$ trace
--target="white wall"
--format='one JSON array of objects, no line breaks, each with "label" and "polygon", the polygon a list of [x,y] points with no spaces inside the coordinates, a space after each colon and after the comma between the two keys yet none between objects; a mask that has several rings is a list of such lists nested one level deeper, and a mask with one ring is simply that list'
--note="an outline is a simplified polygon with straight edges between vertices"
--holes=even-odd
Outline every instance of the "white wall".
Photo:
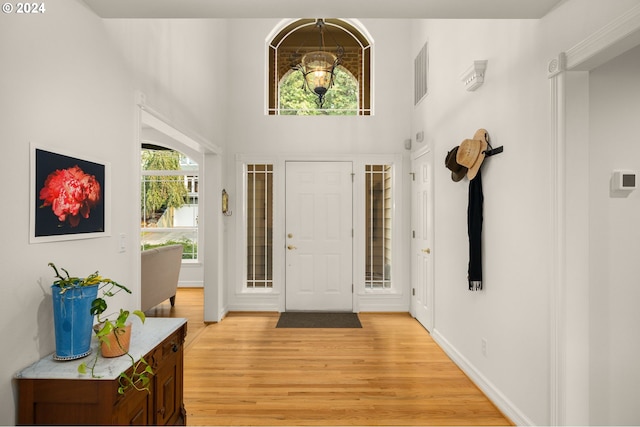
[{"label": "white wall", "polygon": [[133,74],[135,87],[145,95],[147,104],[170,120],[171,124],[192,137],[200,136],[220,147],[225,146],[225,134],[226,110],[224,101],[227,95],[226,72],[227,21],[214,19],[115,19],[103,21],[109,36],[117,45],[126,68]]},{"label": "white wall", "polygon": [[[586,147],[591,139],[589,125],[590,106],[599,103],[590,99],[589,82],[589,72],[572,71],[564,74],[566,97],[566,148],[567,158],[564,179],[566,183],[566,223],[564,235],[566,246],[563,283],[558,283],[559,289],[563,295],[558,302],[562,310],[557,320],[561,328],[556,331],[565,339],[559,349],[558,379],[560,388],[558,421],[573,425],[597,424],[603,422],[602,411],[609,403],[598,393],[610,374],[600,369],[593,373],[589,366],[603,366],[600,360],[603,351],[595,351],[602,343],[599,337],[603,323],[595,324],[589,320],[602,311],[597,298],[590,294],[590,290],[598,280],[593,278],[589,267],[596,263],[590,255],[590,188],[588,184],[590,180],[589,161],[599,162]],[[591,1],[568,1],[541,21],[543,33],[543,49],[549,60],[557,58],[558,54],[582,43],[588,37],[637,6],[640,2],[632,0],[615,0],[607,2]],[[608,46],[599,46],[604,50]]]},{"label": "white wall", "polygon": [[402,152],[404,139],[408,137],[409,118],[407,116],[412,88],[410,83],[412,68],[407,68],[409,31],[406,20],[360,20],[361,24],[370,32],[374,42],[373,67],[375,115],[358,117],[348,116],[341,117],[275,116],[265,115],[266,101],[266,64],[266,37],[281,21],[260,19],[242,20],[229,20],[228,50],[229,54],[228,71],[230,75],[228,109],[229,119],[228,146],[230,156],[239,153],[325,153],[337,154]]},{"label": "white wall", "polygon": [[[413,132],[425,130],[425,144],[432,145],[435,158],[435,330],[432,335],[454,356],[487,382],[490,388],[515,411],[507,414],[517,422],[545,424],[548,418],[548,293],[549,269],[544,248],[549,245],[549,149],[545,144],[547,89],[544,65],[536,51],[540,39],[537,21],[429,21],[421,21],[414,26],[413,51],[415,56],[425,40],[429,42],[429,94],[414,111]],[[469,292],[467,283],[468,245],[467,229],[468,179],[454,183],[443,163],[447,152],[467,138],[471,138],[479,127],[488,130],[493,147],[504,146],[504,153],[486,159],[482,169],[484,201],[483,248],[483,292]],[[467,92],[459,77],[475,60],[488,60],[484,85],[474,92]],[[481,353],[481,341],[487,341],[487,356]]]},{"label": "white wall", "polygon": [[[541,21],[419,21],[414,26],[412,36],[412,56],[416,55],[424,42],[429,41],[429,95],[413,112],[412,133],[425,130],[425,143],[433,147],[435,158],[435,294],[436,308],[434,336],[509,417],[520,424],[549,424],[551,420],[550,393],[550,312],[551,254],[555,237],[551,229],[553,166],[551,162],[549,83],[547,77],[547,62],[638,3],[633,1],[583,1],[566,1]],[[504,145],[504,153],[486,160],[483,167],[484,207],[483,247],[484,291],[474,293],[467,290],[467,252],[466,217],[468,181],[453,183],[443,161],[447,151],[482,127],[488,130],[494,146]],[[571,299],[567,307],[573,317],[568,324],[568,379],[578,381],[567,385],[567,401],[559,404],[571,406],[571,423],[589,421],[588,340],[587,326],[574,324],[576,319],[586,318],[588,298]],[[474,93],[466,92],[458,77],[476,58],[489,60],[484,85]],[[587,224],[586,216],[569,219],[571,230]],[[574,264],[582,262],[581,268],[586,269],[586,253],[567,259]],[[578,206],[587,204],[584,194],[569,194],[569,202],[575,198]],[[481,352],[483,338],[488,342],[487,356]],[[587,113],[583,111],[570,120],[584,120]],[[579,79],[571,84],[586,84]],[[627,280],[634,276],[622,273]]]},{"label": "white wall", "polygon": [[637,269],[640,246],[640,190],[629,193],[609,191],[612,170],[619,169],[640,171],[640,144],[638,144],[637,123],[640,116],[640,86],[637,79],[640,74],[640,47],[631,51],[590,72],[590,80],[589,197],[589,230],[590,266],[589,264],[591,367],[591,424],[606,425],[640,425],[640,408],[637,403],[640,392],[640,366],[637,361],[640,350],[640,335],[637,328],[640,323],[640,291]]},{"label": "white wall", "polygon": [[[175,127],[200,143],[202,147],[190,147],[195,153],[185,148],[184,144],[163,134],[155,141],[185,152],[202,164],[202,154],[224,146],[227,142],[225,136],[227,111],[223,105],[227,96],[226,49],[227,27],[225,20],[199,19],[117,19],[103,21],[110,38],[115,42],[127,68],[132,75],[136,90],[143,94],[145,103],[163,116]],[[199,230],[200,262],[183,264],[179,280],[179,287],[202,287],[204,283],[204,260],[206,256],[205,234]],[[203,198],[201,194],[200,202],[203,207]],[[154,134],[146,132],[145,136]],[[206,225],[201,221],[200,226]]]},{"label": "white wall", "polygon": [[[277,295],[239,294],[238,289],[242,280],[241,269],[244,258],[240,255],[241,227],[237,219],[242,213],[239,187],[235,184],[241,179],[236,162],[236,155],[250,154],[255,159],[304,159],[314,155],[316,159],[333,160],[337,158],[357,160],[368,154],[407,155],[402,142],[410,136],[411,67],[406,66],[411,62],[408,53],[409,29],[405,20],[362,20],[361,24],[370,34],[374,42],[373,69],[375,115],[362,117],[272,116],[265,115],[266,105],[265,84],[266,38],[278,24],[280,20],[247,20],[230,20],[228,24],[229,75],[235,76],[229,82],[228,112],[229,116],[228,141],[226,148],[227,162],[226,187],[233,205],[234,217],[223,218],[228,238],[227,261],[228,304],[234,310],[268,310],[283,309],[281,296]],[[407,259],[400,251],[394,257],[407,265],[395,269],[398,273],[398,283],[404,293],[397,306],[408,311],[408,276],[403,281],[402,271],[408,271]],[[398,214],[406,218],[398,226],[407,228],[409,208],[398,206]],[[282,201],[283,181],[275,181],[281,184],[275,191]],[[402,186],[407,184],[408,174],[398,174]],[[277,291],[282,291],[283,282],[279,281]],[[383,300],[380,309],[385,309]]]},{"label": "white wall", "polygon": [[639,4],[639,0],[565,0],[557,7],[540,21],[542,31],[540,40],[544,55],[552,55],[547,59],[552,59],[554,54],[567,50],[582,41],[588,36],[597,31],[633,7]]},{"label": "white wall", "polygon": [[[6,204],[8,222],[3,231],[6,244],[3,267],[8,297],[0,300],[0,322],[5,339],[14,349],[0,357],[0,425],[15,424],[15,385],[11,387],[13,375],[30,363],[54,351],[54,342],[50,290],[53,274],[47,263],[51,261],[77,275],[86,275],[96,270],[130,287],[133,296],[120,295],[111,303],[113,307],[137,308],[139,300],[139,250],[136,244],[139,231],[139,212],[130,209],[139,205],[138,186],[132,185],[139,177],[139,144],[137,140],[135,94],[137,89],[145,92],[149,104],[159,109],[172,123],[181,124],[181,131],[189,131],[217,144],[224,143],[225,108],[222,101],[226,94],[226,65],[217,55],[225,56],[225,21],[102,21],[79,0],[60,0],[47,5],[43,15],[0,14],[0,91],[1,143],[6,162],[0,173],[4,186],[3,199],[12,201]],[[30,142],[111,164],[111,237],[53,243],[29,244],[29,174]],[[127,252],[119,253],[117,237],[121,232],[127,236]],[[218,224],[213,224],[208,235],[213,242]],[[219,171],[210,170],[210,174],[220,181]]]},{"label": "white wall", "polygon": [[[30,363],[54,351],[53,320],[50,291],[53,275],[47,264],[51,260],[76,275],[86,275],[97,270],[102,274],[130,287],[135,294],[130,297],[121,294],[109,305],[115,308],[122,306],[133,308],[139,298],[139,285],[135,280],[133,254],[139,254],[131,239],[137,232],[137,213],[125,208],[138,204],[137,186],[130,185],[135,176],[134,116],[132,83],[113,47],[108,41],[102,22],[80,2],[60,0],[46,5],[46,14],[40,15],[0,15],[0,49],[2,60],[0,71],[0,143],[5,161],[0,173],[5,211],[3,233],[4,242],[2,268],[5,297],[0,299],[0,330],[10,348],[0,356],[0,425],[14,425],[16,399],[12,378],[15,373]],[[111,188],[112,237],[54,243],[29,244],[29,231],[30,142],[111,163]],[[129,235],[126,253],[118,253],[118,233]]]}]

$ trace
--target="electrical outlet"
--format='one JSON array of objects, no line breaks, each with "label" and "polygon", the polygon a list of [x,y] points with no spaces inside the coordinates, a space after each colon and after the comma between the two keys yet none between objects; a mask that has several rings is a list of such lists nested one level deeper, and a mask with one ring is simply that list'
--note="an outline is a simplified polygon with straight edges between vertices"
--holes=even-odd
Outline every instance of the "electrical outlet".
[{"label": "electrical outlet", "polygon": [[488,343],[486,338],[482,338],[481,341],[481,351],[483,355],[483,356],[488,357]]}]

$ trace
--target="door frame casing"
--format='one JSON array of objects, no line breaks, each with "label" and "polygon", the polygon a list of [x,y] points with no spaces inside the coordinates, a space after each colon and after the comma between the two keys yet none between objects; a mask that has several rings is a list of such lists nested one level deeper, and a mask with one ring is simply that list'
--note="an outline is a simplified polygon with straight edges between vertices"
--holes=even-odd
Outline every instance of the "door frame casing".
[{"label": "door frame casing", "polygon": [[[221,191],[223,178],[222,176],[223,150],[212,142],[199,136],[194,136],[187,130],[181,129],[163,114],[147,103],[145,94],[140,91],[135,91],[135,142],[140,145],[143,141],[143,127],[151,127],[165,137],[178,143],[174,148],[193,156],[199,163],[199,199],[200,225],[198,229],[198,239],[201,244],[198,255],[209,260],[202,268],[204,299],[203,315],[205,322],[219,322],[226,313],[224,297],[224,275],[225,271],[224,242],[222,238],[224,226],[220,207],[221,203],[219,198],[211,196]],[[136,158],[138,183],[141,179],[140,162],[140,150],[136,150],[138,154]],[[140,258],[136,257],[136,281],[140,284]],[[140,232],[132,237],[134,247],[140,247]],[[136,214],[136,223],[139,223],[139,208]],[[139,207],[140,200],[138,196],[135,201]]]},{"label": "door frame casing", "polygon": [[[435,235],[434,226],[435,222],[434,213],[434,198],[433,155],[432,148],[428,145],[423,148],[412,153],[411,158],[411,174],[412,178],[411,189],[411,227],[414,231],[414,207],[417,202],[414,198],[413,185],[413,181],[416,172],[414,166],[416,160],[423,156],[431,154],[428,173],[430,202],[428,208],[428,221],[427,225],[428,233],[428,240],[430,243],[430,268],[427,274],[427,282],[425,291],[430,305],[431,305],[427,323],[422,325],[431,332],[435,327],[435,264],[434,260],[435,256]],[[410,247],[411,257],[411,272],[410,285],[413,291],[415,280],[418,280],[414,276],[416,267],[413,263],[414,250],[413,252],[414,241],[412,236]],[[412,316],[417,318],[416,298],[412,296],[411,300],[410,311]]]},{"label": "door frame casing", "polygon": [[[354,229],[353,248],[353,280],[354,284],[353,305],[353,312],[367,311],[408,312],[410,303],[409,266],[407,247],[409,233],[410,209],[406,189],[410,182],[409,175],[403,172],[408,168],[409,156],[398,154],[355,154],[334,155],[282,153],[284,154],[236,154],[235,159],[235,188],[230,186],[226,189],[229,193],[235,220],[229,230],[234,237],[227,238],[229,249],[235,256],[228,271],[227,304],[228,311],[276,311],[281,312],[285,310],[285,218],[285,162],[290,161],[325,161],[330,162],[347,161],[352,162],[354,174],[353,196],[353,225]],[[364,287],[364,251],[365,231],[363,221],[357,222],[364,214],[364,168],[365,164],[393,164],[393,181],[394,203],[393,221],[394,233],[392,247],[394,257],[397,261],[393,280],[400,286],[390,291],[384,292],[367,292]],[[244,227],[246,215],[243,197],[245,197],[244,171],[245,165],[253,163],[269,163],[274,165],[274,224],[273,249],[274,269],[273,273],[274,285],[272,289],[250,290],[243,285],[246,276],[246,249],[243,244],[246,240],[246,231]]]}]

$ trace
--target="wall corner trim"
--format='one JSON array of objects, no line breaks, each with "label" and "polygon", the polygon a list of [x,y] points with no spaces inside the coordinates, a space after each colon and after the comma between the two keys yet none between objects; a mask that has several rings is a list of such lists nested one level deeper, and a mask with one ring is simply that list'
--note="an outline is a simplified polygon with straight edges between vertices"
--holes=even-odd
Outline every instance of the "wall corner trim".
[{"label": "wall corner trim", "polygon": [[566,51],[566,69],[577,71],[588,71],[595,68],[640,43],[640,5],[632,8],[571,48]]},{"label": "wall corner trim", "polygon": [[135,103],[139,106],[142,123],[151,126],[193,149],[198,152],[208,152],[216,154],[222,154],[223,150],[214,143],[192,131],[185,130],[175,124],[163,114],[148,104],[146,96],[142,91],[135,91]]}]

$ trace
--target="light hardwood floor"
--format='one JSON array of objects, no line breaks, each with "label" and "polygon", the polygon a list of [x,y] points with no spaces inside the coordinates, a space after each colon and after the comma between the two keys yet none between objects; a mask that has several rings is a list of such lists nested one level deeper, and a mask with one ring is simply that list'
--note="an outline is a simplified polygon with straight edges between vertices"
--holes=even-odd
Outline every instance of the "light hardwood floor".
[{"label": "light hardwood floor", "polygon": [[363,329],[275,329],[278,318],[276,313],[231,313],[220,323],[205,325],[202,321],[202,291],[197,289],[179,289],[175,308],[158,306],[148,315],[165,315],[189,318],[188,334],[185,352],[185,389],[184,396],[188,425],[476,425],[507,425],[511,424],[435,343],[425,329],[407,314],[382,314],[360,313]]}]

